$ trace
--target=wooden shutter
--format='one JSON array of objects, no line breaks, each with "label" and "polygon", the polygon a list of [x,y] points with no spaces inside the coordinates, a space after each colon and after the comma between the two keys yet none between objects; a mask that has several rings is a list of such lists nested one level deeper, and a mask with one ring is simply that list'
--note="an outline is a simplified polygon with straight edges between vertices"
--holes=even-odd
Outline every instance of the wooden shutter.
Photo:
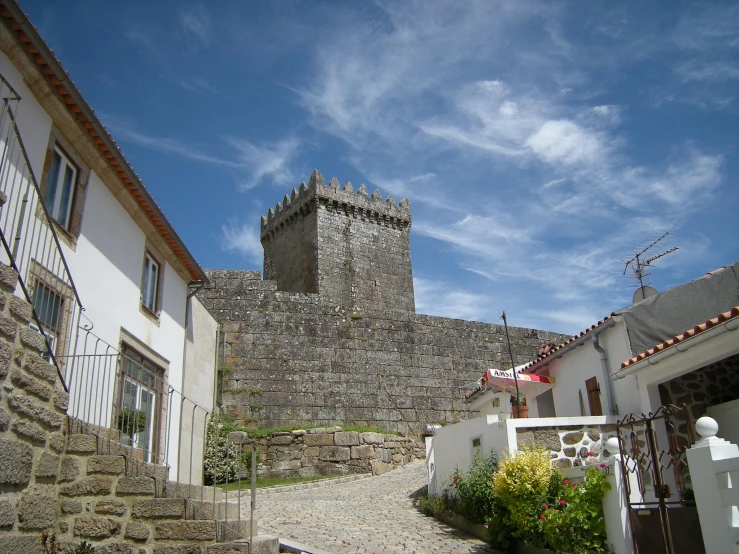
[{"label": "wooden shutter", "polygon": [[596,376],[585,381],[591,416],[603,416],[600,398],[600,389]]}]

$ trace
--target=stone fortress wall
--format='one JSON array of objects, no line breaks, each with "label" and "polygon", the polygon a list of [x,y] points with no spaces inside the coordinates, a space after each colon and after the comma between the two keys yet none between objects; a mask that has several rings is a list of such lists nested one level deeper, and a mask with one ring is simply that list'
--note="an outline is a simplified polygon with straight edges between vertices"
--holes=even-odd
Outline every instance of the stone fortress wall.
[{"label": "stone fortress wall", "polygon": [[[409,241],[411,218],[409,201],[382,200],[378,190],[369,197],[363,184],[355,195],[348,183],[341,191],[335,178],[326,186],[323,177],[315,171],[310,180],[262,219],[262,241],[265,253],[265,281],[257,271],[207,270],[211,282],[198,295],[223,326],[223,405],[235,420],[266,427],[294,425],[371,425],[402,433],[421,431],[426,424],[450,423],[469,416],[463,395],[488,367],[499,367],[508,357],[503,326],[415,314]],[[556,333],[512,327],[510,331],[515,363],[533,359],[541,342],[561,342],[565,337]]]}]

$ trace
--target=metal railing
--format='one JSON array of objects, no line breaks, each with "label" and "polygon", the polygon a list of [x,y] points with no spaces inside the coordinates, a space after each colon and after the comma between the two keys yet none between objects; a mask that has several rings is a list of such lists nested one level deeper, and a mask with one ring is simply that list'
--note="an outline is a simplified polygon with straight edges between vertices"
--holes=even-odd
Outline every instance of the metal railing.
[{"label": "metal railing", "polygon": [[25,298],[32,307],[32,326],[43,335],[46,345],[45,357],[55,365],[63,387],[67,390],[64,365],[58,358],[74,349],[83,308],[60,243],[55,221],[49,213],[37,179],[33,171],[16,122],[16,114],[20,97],[4,77],[0,74],[0,191],[5,197],[5,203],[0,212],[0,237],[8,262],[18,274],[18,282]]}]

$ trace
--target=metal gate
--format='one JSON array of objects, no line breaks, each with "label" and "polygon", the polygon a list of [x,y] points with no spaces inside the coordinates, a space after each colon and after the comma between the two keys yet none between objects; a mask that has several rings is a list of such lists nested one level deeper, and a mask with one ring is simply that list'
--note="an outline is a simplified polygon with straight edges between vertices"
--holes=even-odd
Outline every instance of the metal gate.
[{"label": "metal gate", "polygon": [[[622,473],[627,497],[635,554],[705,554],[697,510],[694,504],[686,455],[686,451],[696,440],[690,412],[684,404],[680,407],[672,405],[661,406],[655,413],[643,414],[630,414],[617,424]],[[632,487],[635,481],[638,489],[638,501],[632,498]]]}]

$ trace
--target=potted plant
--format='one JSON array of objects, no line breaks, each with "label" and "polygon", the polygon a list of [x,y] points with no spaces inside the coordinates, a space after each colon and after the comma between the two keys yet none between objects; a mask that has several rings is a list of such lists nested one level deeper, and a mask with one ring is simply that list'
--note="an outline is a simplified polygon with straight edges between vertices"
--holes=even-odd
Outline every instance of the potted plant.
[{"label": "potted plant", "polygon": [[513,415],[515,419],[522,418],[527,418],[528,416],[529,409],[526,403],[526,398],[524,394],[519,390],[517,395],[511,395],[511,403]]}]

